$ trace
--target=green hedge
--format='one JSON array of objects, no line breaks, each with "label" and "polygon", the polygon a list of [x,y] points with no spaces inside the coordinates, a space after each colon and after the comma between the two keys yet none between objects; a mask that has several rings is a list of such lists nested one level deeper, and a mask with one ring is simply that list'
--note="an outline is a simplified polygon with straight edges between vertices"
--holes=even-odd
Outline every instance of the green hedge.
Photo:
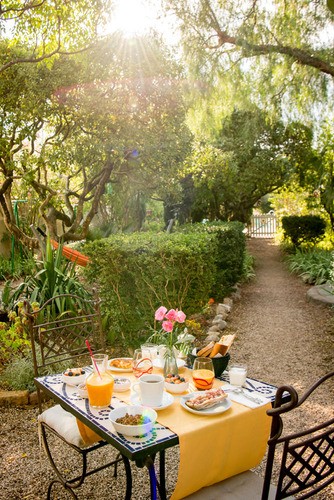
[{"label": "green hedge", "polygon": [[217,222],[202,224],[193,224],[185,227],[182,231],[185,232],[206,233],[215,236],[216,252],[216,256],[215,260],[216,270],[214,285],[211,295],[217,300],[229,295],[234,288],[235,284],[241,280],[243,276],[244,267],[243,266],[246,253],[246,240],[244,232],[244,225],[239,222]]},{"label": "green hedge", "polygon": [[[232,287],[240,278],[242,271],[244,245],[244,237],[240,228],[203,229],[198,227],[190,230],[170,234],[162,233],[136,233],[129,235],[115,235],[106,239],[92,242],[85,245],[83,252],[91,258],[92,262],[86,269],[86,275],[89,281],[98,285],[100,295],[103,301],[103,313],[110,342],[120,341],[124,345],[135,346],[150,335],[150,327],[153,326],[154,312],[160,305],[183,310],[188,316],[201,310],[211,296],[222,298],[222,293]],[[238,244],[243,250],[239,251]]]},{"label": "green hedge", "polygon": [[299,247],[304,243],[315,243],[324,237],[326,228],[326,223],[323,218],[317,215],[306,215],[304,216],[286,216],[282,217],[282,226],[284,233],[284,237],[285,239],[289,238],[294,246]]}]

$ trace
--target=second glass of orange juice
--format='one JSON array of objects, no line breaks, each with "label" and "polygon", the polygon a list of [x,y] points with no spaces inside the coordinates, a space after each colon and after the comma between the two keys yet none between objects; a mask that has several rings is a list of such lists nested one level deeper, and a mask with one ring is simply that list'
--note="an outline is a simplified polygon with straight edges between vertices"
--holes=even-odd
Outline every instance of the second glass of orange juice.
[{"label": "second glass of orange juice", "polygon": [[108,355],[94,355],[93,368],[93,372],[86,378],[86,384],[90,406],[94,408],[102,408],[107,406],[110,404],[113,392],[114,382],[114,378],[107,370]]},{"label": "second glass of orange juice", "polygon": [[200,390],[204,390],[211,389],[213,385],[214,377],[214,369],[212,360],[210,358],[200,357],[195,359],[193,366],[193,371],[192,375],[194,384],[196,388]]}]

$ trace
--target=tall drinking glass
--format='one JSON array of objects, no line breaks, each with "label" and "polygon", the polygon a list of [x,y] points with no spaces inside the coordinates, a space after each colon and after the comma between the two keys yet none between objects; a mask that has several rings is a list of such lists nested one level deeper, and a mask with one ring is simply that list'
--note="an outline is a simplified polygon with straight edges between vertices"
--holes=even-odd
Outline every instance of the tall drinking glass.
[{"label": "tall drinking glass", "polygon": [[196,388],[200,390],[204,390],[211,389],[213,385],[214,377],[214,369],[212,359],[204,357],[199,357],[195,359],[193,366],[193,371],[192,375],[194,384]]},{"label": "tall drinking glass", "polygon": [[231,364],[229,368],[229,381],[231,385],[235,386],[240,388],[245,384],[247,376],[247,366],[244,364]]},{"label": "tall drinking glass", "polygon": [[140,378],[142,375],[147,374],[151,374],[153,370],[153,363],[150,357],[147,356],[142,350],[143,349],[136,349],[134,352],[132,365],[132,369],[134,374],[136,378]]},{"label": "tall drinking glass", "polygon": [[147,357],[151,358],[152,360],[152,361],[157,357],[158,353],[158,347],[156,344],[150,343],[146,343],[140,346],[143,354]]},{"label": "tall drinking glass", "polygon": [[110,404],[114,385],[114,378],[107,370],[108,356],[105,354],[95,354],[93,362],[93,372],[86,378],[86,384],[90,406],[94,408],[102,408],[107,406]]}]

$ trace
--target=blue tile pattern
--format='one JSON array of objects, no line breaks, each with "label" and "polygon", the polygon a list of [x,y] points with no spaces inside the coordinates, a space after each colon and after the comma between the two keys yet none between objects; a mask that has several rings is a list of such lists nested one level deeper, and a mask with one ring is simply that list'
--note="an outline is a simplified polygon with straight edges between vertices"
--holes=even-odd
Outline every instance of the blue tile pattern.
[{"label": "blue tile pattern", "polygon": [[149,447],[160,443],[164,443],[169,440],[177,438],[176,434],[166,427],[157,422],[151,432],[145,436],[137,437],[127,437],[117,433],[114,429],[109,417],[110,410],[127,404],[117,397],[113,395],[111,403],[108,408],[99,409],[91,408],[87,399],[80,396],[75,386],[71,386],[62,382],[61,375],[57,374],[37,378],[38,382],[55,395],[58,402],[64,401],[82,415],[89,418],[96,426],[104,432],[110,435],[112,439],[121,444],[128,449],[130,453],[134,453]]},{"label": "blue tile pattern", "polygon": [[[112,397],[111,406],[101,409],[95,409],[90,407],[88,400],[80,396],[75,386],[71,386],[63,383],[60,374],[37,378],[37,380],[46,388],[54,394],[59,402],[64,401],[77,411],[78,413],[87,417],[99,428],[104,432],[110,435],[112,439],[121,444],[128,449],[131,454],[160,443],[165,443],[178,437],[175,433],[157,422],[151,432],[145,436],[137,437],[127,437],[120,434],[116,433],[109,419],[110,410],[128,404],[116,396]],[[273,402],[277,388],[270,384],[250,378],[247,378],[245,386],[250,392],[257,392],[268,398],[268,402]],[[226,371],[218,378],[223,381],[228,382],[228,372]],[[91,367],[85,367],[85,371],[91,371]]]}]

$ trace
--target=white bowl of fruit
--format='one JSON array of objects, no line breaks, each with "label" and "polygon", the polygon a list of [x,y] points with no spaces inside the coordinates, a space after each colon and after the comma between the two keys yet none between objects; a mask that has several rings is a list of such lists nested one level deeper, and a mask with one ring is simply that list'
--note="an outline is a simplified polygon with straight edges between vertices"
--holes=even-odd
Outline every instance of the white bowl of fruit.
[{"label": "white bowl of fruit", "polygon": [[183,393],[187,391],[189,386],[189,381],[188,381],[183,377],[179,375],[172,374],[168,374],[165,378],[165,387],[168,392],[175,393]]},{"label": "white bowl of fruit", "polygon": [[62,381],[66,384],[74,386],[77,386],[84,383],[88,374],[87,374],[83,368],[69,368],[63,372],[62,377]]}]

